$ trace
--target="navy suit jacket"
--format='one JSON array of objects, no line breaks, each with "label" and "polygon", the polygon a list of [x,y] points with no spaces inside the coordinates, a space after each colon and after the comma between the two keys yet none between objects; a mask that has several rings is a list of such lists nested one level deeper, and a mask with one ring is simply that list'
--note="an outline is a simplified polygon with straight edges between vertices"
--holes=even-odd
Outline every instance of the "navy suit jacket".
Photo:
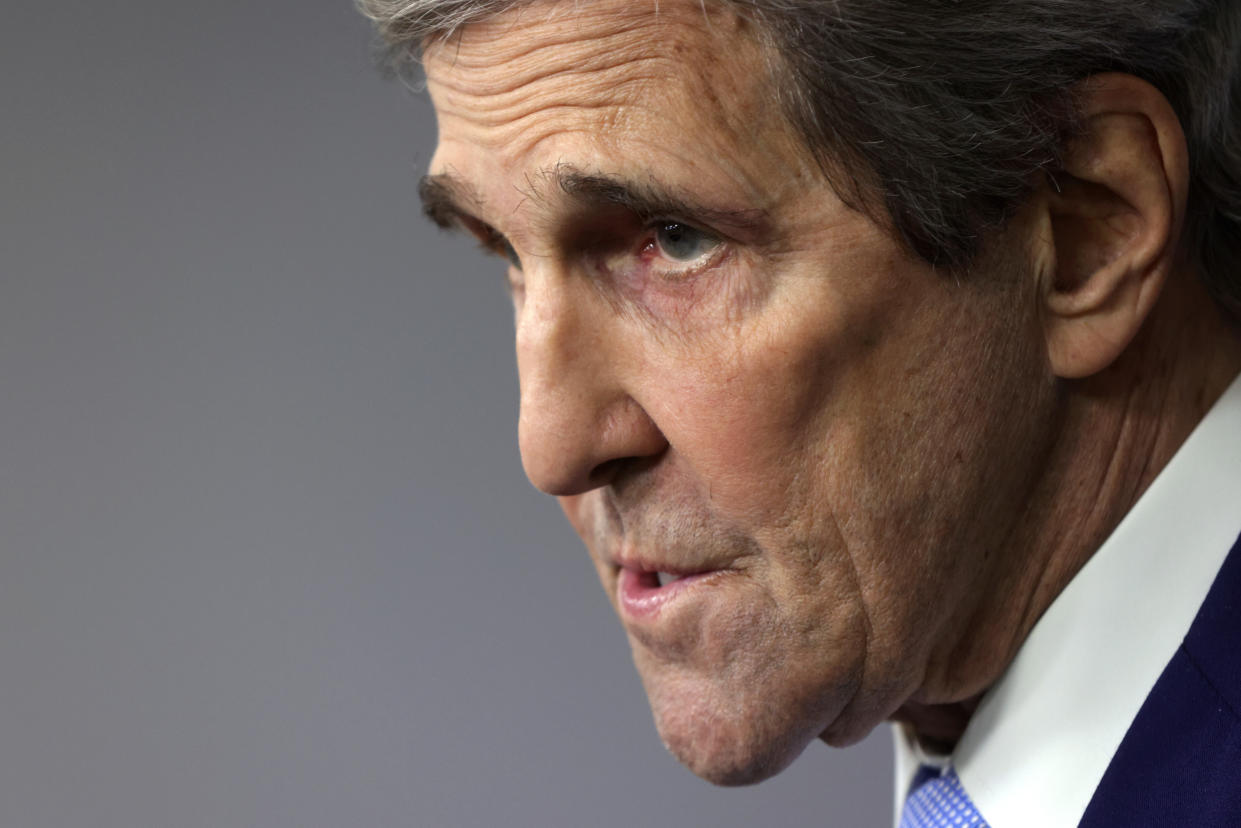
[{"label": "navy suit jacket", "polygon": [[1149,826],[1241,827],[1241,539],[1237,539],[1186,636],[1147,697],[1099,783],[1080,824],[1084,828],[1103,828]]}]

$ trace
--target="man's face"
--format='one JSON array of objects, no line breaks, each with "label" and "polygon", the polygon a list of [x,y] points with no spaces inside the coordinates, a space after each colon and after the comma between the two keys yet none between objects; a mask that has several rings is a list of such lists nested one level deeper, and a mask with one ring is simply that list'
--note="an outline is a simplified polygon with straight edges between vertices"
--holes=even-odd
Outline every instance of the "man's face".
[{"label": "man's face", "polygon": [[[525,469],[536,486],[555,495],[587,547],[628,635],[663,741],[695,772],[718,783],[752,782],[780,770],[817,735],[839,745],[856,740],[908,700],[938,702],[952,685],[950,658],[979,617],[1045,438],[1049,389],[1031,288],[1020,267],[955,280],[910,257],[879,225],[841,203],[777,108],[775,91],[750,24],[693,2],[611,0],[589,4],[538,2],[466,28],[462,36],[428,47],[425,68],[441,131],[426,197],[440,220],[457,222],[521,265],[510,267],[521,391],[520,444]],[[658,572],[687,576],[662,586]]]}]

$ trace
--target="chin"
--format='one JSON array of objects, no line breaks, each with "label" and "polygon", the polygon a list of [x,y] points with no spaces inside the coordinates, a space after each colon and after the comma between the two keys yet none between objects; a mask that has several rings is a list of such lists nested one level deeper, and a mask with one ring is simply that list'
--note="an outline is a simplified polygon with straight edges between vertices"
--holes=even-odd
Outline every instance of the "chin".
[{"label": "chin", "polygon": [[727,727],[715,729],[708,727],[694,728],[699,731],[688,735],[680,731],[668,733],[661,729],[660,734],[665,746],[674,757],[700,778],[715,785],[730,787],[749,785],[764,781],[785,769],[805,748],[805,744],[754,744],[742,739],[733,742]]},{"label": "chin", "polygon": [[671,754],[697,776],[715,785],[738,786],[754,784],[774,776],[791,764],[818,735],[822,728],[809,722],[799,726],[758,698],[723,704],[711,704],[709,697],[698,696],[690,704],[676,704],[666,692],[650,696],[657,730],[665,746]]}]

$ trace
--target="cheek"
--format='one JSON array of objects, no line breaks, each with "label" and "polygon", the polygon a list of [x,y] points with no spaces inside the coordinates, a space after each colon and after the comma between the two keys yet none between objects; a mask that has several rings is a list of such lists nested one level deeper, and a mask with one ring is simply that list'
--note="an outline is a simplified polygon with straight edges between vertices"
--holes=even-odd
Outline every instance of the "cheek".
[{"label": "cheek", "polygon": [[677,359],[671,369],[660,371],[652,414],[661,425],[672,448],[697,481],[699,493],[717,516],[746,528],[785,523],[804,501],[804,491],[813,481],[830,428],[826,402],[835,369],[830,345],[824,340],[801,341],[796,348],[783,343],[752,341],[743,346],[720,347],[710,359]]}]

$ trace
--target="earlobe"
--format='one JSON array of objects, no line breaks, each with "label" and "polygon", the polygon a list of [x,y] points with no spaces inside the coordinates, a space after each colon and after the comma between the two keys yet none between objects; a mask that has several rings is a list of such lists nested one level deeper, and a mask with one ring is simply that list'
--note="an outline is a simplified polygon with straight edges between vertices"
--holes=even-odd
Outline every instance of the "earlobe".
[{"label": "earlobe", "polygon": [[1162,94],[1145,82],[1129,75],[1111,74],[1089,78],[1080,88],[1081,131],[1067,146],[1061,170],[1047,181],[1044,192],[1050,239],[1049,272],[1042,287],[1046,337],[1050,362],[1056,375],[1066,378],[1081,378],[1103,371],[1123,353],[1149,315],[1175,263],[1188,186],[1188,163],[1185,138],[1176,115]]}]

